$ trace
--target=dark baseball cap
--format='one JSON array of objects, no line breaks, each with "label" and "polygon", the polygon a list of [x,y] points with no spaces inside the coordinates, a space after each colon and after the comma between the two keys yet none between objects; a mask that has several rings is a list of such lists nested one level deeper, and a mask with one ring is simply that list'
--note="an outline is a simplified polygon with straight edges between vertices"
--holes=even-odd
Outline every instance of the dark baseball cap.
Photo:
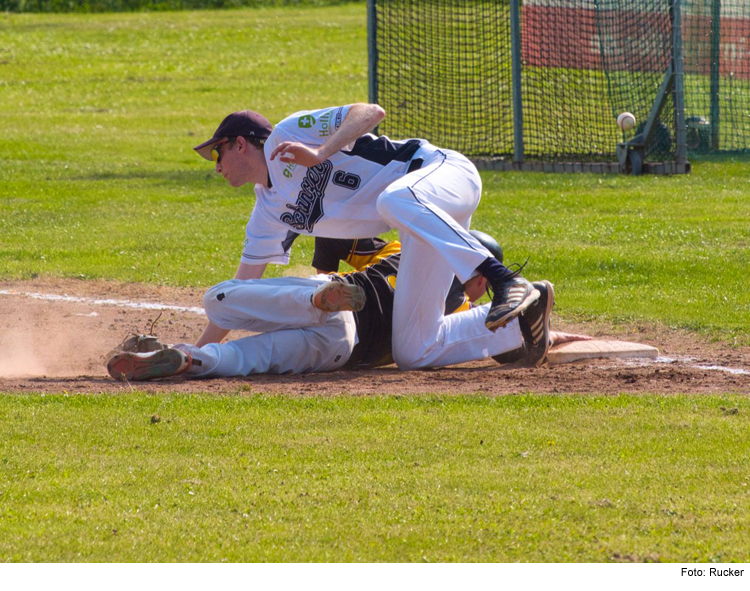
[{"label": "dark baseball cap", "polygon": [[224,119],[216,130],[212,138],[193,148],[202,156],[212,162],[211,149],[213,145],[225,138],[242,136],[264,140],[271,134],[273,127],[267,119],[258,113],[248,110],[233,113],[229,115]]}]

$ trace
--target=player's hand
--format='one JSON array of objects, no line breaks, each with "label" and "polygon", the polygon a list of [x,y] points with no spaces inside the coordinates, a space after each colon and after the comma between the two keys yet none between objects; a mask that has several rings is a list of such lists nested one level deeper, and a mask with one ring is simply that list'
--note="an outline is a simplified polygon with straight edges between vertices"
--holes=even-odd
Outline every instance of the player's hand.
[{"label": "player's hand", "polygon": [[592,340],[593,337],[585,335],[574,334],[561,332],[551,331],[550,334],[551,346],[554,346],[569,342],[577,341]]},{"label": "player's hand", "polygon": [[285,141],[278,145],[271,154],[270,159],[272,161],[278,156],[281,162],[286,163],[295,163],[309,168],[321,163],[325,159],[319,154],[319,150],[311,148],[300,143]]}]

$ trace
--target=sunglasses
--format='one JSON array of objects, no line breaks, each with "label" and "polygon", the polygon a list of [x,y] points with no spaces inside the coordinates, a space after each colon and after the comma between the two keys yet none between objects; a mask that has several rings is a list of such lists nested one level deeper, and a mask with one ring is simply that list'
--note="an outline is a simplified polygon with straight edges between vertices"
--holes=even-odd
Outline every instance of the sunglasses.
[{"label": "sunglasses", "polygon": [[229,139],[215,145],[211,150],[211,154],[212,158],[215,163],[220,163],[222,158],[221,147],[229,142]]}]

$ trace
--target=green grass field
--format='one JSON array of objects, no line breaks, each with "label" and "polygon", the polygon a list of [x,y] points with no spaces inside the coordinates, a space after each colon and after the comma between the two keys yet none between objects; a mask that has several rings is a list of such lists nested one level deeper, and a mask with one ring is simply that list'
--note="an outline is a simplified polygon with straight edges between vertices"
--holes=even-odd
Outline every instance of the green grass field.
[{"label": "green grass field", "polygon": [[[190,148],[211,135],[225,113],[251,106],[275,121],[296,110],[367,99],[365,7],[353,5],[332,8],[80,16],[62,15],[3,15],[0,28],[1,133],[0,272],[4,278],[26,278],[43,275],[146,281],[180,285],[208,286],[234,274],[253,198],[252,188],[232,189]],[[594,316],[609,320],[647,320],[704,332],[729,343],[749,343],[750,301],[745,272],[750,266],[747,163],[730,161],[698,163],[692,176],[637,178],[592,175],[484,174],[485,192],[473,225],[498,237],[510,262],[530,259],[527,276],[552,280],[560,289],[558,312],[564,315]],[[311,240],[301,240],[293,260],[304,264],[311,259]]]},{"label": "green grass field", "polygon": [[[243,388],[226,396],[130,394],[119,396],[8,394],[0,396],[0,561],[144,560],[561,561],[589,560],[750,561],[748,402],[746,396],[542,396],[441,398],[432,391],[419,396],[323,399],[267,396]],[[230,189],[193,150],[230,111],[252,107],[275,121],[296,110],[367,100],[365,6],[338,7],[107,15],[0,15],[0,280],[46,277],[85,277],[204,287],[234,275],[253,198],[251,188]],[[633,178],[613,176],[483,173],[485,192],[473,226],[498,236],[509,262],[530,259],[525,275],[554,281],[558,294],[557,313],[570,320],[595,318],[614,323],[654,323],[695,331],[730,346],[749,345],[750,187],[746,160],[699,161],[690,176]],[[309,263],[311,240],[296,244],[292,264]]]},{"label": "green grass field", "polygon": [[[0,555],[8,560],[91,561],[559,561],[655,560],[689,562],[750,560],[747,507],[750,500],[750,407],[745,397],[620,397],[540,396],[440,398],[436,396],[317,399],[253,396],[157,396],[135,393],[124,396],[7,396],[0,406]],[[738,414],[723,413],[720,407],[740,409]]]}]

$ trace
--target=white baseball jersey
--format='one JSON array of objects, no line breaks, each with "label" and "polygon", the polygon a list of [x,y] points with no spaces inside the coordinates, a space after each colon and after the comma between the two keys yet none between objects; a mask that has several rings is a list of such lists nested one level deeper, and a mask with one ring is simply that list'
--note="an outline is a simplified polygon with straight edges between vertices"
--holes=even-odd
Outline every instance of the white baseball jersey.
[{"label": "white baseball jersey", "polygon": [[249,264],[288,263],[292,239],[290,232],[317,236],[341,238],[357,238],[375,236],[388,231],[391,226],[381,218],[376,209],[376,199],[390,184],[416,169],[438,149],[425,140],[415,139],[395,142],[386,137],[367,134],[315,167],[310,168],[269,158],[274,149],[284,141],[298,142],[317,149],[340,127],[349,110],[348,106],[295,113],[279,123],[265,143],[265,153],[268,164],[270,188],[256,185],[256,204],[247,226],[242,262]]}]

